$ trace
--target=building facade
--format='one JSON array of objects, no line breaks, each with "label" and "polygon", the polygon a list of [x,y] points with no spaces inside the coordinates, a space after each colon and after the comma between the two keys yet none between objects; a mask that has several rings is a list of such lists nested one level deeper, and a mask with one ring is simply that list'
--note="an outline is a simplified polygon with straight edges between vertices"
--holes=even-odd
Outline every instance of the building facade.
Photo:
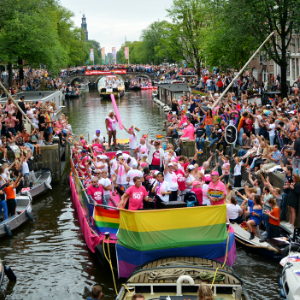
[{"label": "building facade", "polygon": [[85,35],[85,39],[87,42],[88,38],[88,33],[86,19],[85,14],[83,14],[81,26],[81,28],[83,31]]},{"label": "building facade", "polygon": [[[253,77],[254,77],[260,82],[264,82],[267,80],[270,85],[271,83],[271,78],[273,74],[275,78],[278,74],[281,76],[281,67],[272,60],[267,60],[262,51],[256,58],[252,60],[249,66],[250,71]],[[289,59],[287,60],[288,64],[287,71],[287,81],[288,85],[292,86],[296,80],[300,77],[300,69],[299,65],[300,61],[300,37],[296,35],[292,37],[289,48]]]}]

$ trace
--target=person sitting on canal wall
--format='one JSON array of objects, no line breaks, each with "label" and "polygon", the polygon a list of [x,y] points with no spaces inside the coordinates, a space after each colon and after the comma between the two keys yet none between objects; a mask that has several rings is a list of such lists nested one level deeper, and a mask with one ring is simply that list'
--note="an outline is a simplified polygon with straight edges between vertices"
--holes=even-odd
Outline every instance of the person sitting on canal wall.
[{"label": "person sitting on canal wall", "polygon": [[191,119],[187,119],[187,125],[185,129],[183,131],[183,135],[179,138],[179,142],[178,147],[175,151],[179,151],[181,146],[181,144],[183,140],[187,141],[190,140],[190,141],[194,140],[194,135],[195,129],[192,123],[191,124]]},{"label": "person sitting on canal wall", "polygon": [[92,288],[91,294],[92,298],[91,297],[87,297],[87,300],[96,300],[101,299],[102,295],[102,288],[99,284],[95,284]]}]

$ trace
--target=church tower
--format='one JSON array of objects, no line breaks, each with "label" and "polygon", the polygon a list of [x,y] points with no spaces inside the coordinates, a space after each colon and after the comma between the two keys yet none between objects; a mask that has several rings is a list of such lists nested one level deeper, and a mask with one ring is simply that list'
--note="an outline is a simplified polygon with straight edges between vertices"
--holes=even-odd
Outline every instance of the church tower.
[{"label": "church tower", "polygon": [[87,26],[85,14],[83,14],[81,26],[81,28],[83,31],[85,35],[85,39],[87,42],[88,38],[88,35]]}]

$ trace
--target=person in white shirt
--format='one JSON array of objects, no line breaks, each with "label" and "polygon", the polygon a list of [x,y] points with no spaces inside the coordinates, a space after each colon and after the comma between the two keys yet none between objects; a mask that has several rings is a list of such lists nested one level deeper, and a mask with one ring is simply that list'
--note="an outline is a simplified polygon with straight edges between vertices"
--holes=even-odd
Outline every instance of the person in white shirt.
[{"label": "person in white shirt", "polygon": [[243,164],[243,162],[240,157],[235,157],[235,154],[233,154],[234,160],[236,164],[234,168],[234,187],[241,187],[242,176],[241,175],[241,168]]},{"label": "person in white shirt", "polygon": [[[102,178],[97,182],[101,185],[102,185],[103,189],[103,204],[105,205],[109,205],[110,195],[110,191],[112,190],[112,186],[111,182],[109,178],[107,178],[107,171],[105,170],[103,170],[101,174]],[[98,172],[100,172],[99,170]]]},{"label": "person in white shirt", "polygon": [[169,185],[171,192],[171,193],[169,196],[169,201],[177,201],[178,193],[178,187],[177,176],[175,172],[174,173],[174,168],[172,163],[170,163],[171,157],[172,157],[172,153],[170,153],[168,157],[165,165],[164,174],[164,179]]},{"label": "person in white shirt", "polygon": [[156,201],[156,208],[161,208],[161,203],[165,202],[169,202],[169,196],[171,193],[171,191],[169,185],[165,180],[164,182],[164,177],[163,173],[159,172],[157,175],[156,182],[153,187],[152,189],[152,193],[155,193]]},{"label": "person in white shirt", "polygon": [[127,180],[129,184],[129,186],[133,186],[134,185],[133,178],[135,177],[139,177],[143,183],[144,180],[143,173],[142,171],[141,173],[141,171],[137,169],[139,164],[135,163],[132,165],[132,169],[127,172]]},{"label": "person in white shirt", "polygon": [[131,126],[128,130],[123,124],[123,127],[128,134],[130,135],[129,138],[129,149],[136,150],[137,146],[137,136],[134,131],[134,128],[132,127]]},{"label": "person in white shirt", "polygon": [[269,119],[269,124],[267,128],[269,134],[270,144],[272,146],[274,145],[275,137],[275,127],[276,127],[274,118],[270,116]]},{"label": "person in white shirt", "polygon": [[239,224],[243,222],[241,216],[243,213],[242,209],[241,208],[237,203],[237,201],[235,197],[231,197],[230,201],[227,205],[226,203],[227,209],[227,218],[228,218],[230,222],[235,222]]},{"label": "person in white shirt", "polygon": [[93,144],[95,143],[95,139],[98,138],[99,138],[99,142],[102,146],[103,145],[104,139],[100,134],[101,133],[100,130],[96,130],[96,134],[93,136],[92,143]]}]

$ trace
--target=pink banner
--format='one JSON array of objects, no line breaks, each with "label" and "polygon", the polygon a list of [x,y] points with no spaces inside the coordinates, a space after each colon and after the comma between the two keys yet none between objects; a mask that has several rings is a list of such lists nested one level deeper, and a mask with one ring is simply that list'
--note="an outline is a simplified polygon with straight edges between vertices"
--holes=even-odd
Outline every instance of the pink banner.
[{"label": "pink banner", "polygon": [[72,196],[72,200],[74,204],[78,216],[78,220],[80,224],[81,230],[85,239],[87,245],[89,249],[93,252],[95,252],[95,247],[100,244],[103,239],[103,237],[101,237],[92,232],[92,231],[86,219],[84,210],[81,205],[77,194],[75,186],[73,182],[73,178],[74,177],[70,176],[70,187]]},{"label": "pink banner", "polygon": [[112,70],[108,71],[94,70],[87,70],[86,72],[85,70],[85,75],[116,75],[127,74],[127,70]]}]

